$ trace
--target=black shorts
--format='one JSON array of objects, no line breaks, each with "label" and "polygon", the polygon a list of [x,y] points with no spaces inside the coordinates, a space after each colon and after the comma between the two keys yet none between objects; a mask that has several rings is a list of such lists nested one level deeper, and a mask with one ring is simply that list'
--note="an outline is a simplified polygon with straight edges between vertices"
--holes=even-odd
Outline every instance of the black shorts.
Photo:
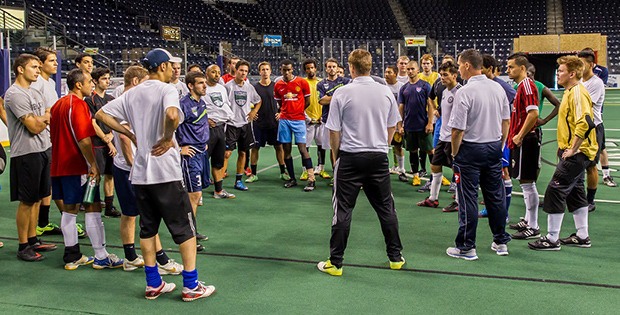
[{"label": "black shorts", "polygon": [[274,146],[280,144],[277,140],[278,131],[277,127],[270,129],[265,129],[259,128],[254,125],[253,128],[255,140],[254,147],[263,147],[267,144]]},{"label": "black shorts", "polygon": [[403,144],[403,135],[397,132],[395,132],[391,142],[392,147],[393,146],[402,146]]},{"label": "black shorts", "polygon": [[[560,158],[553,176],[547,187],[544,199],[544,211],[551,214],[558,213],[564,213],[566,207],[571,212],[583,207],[587,207],[588,203],[586,197],[584,182],[584,177],[585,171],[591,162],[586,155],[580,152],[574,156],[564,160]],[[558,154],[561,158],[562,150],[559,150]]]},{"label": "black shorts", "polygon": [[137,205],[140,213],[140,238],[144,239],[153,237],[157,234],[162,218],[173,238],[173,240],[176,244],[180,244],[195,236],[196,232],[195,223],[195,218],[193,214],[188,194],[180,181],[147,185],[134,185]]},{"label": "black shorts", "polygon": [[433,150],[432,141],[433,143],[433,133],[428,134],[423,131],[415,132],[405,131],[404,139],[405,149],[408,151],[414,151],[419,149],[424,152],[428,152]]},{"label": "black shorts", "polygon": [[210,135],[208,143],[208,154],[211,160],[211,166],[217,169],[222,168],[224,164],[226,147],[225,127],[224,123],[215,127],[210,127]]},{"label": "black shorts", "polygon": [[135,194],[134,189],[129,179],[130,172],[119,168],[115,166],[113,166],[114,183],[118,201],[123,215],[128,216],[134,217],[140,215],[137,207]]},{"label": "black shorts", "polygon": [[446,142],[439,140],[435,148],[433,158],[431,162],[432,165],[444,166],[448,167],[452,167],[452,155],[451,142]]},{"label": "black shorts", "polygon": [[254,145],[255,140],[251,124],[249,123],[240,127],[236,127],[229,125],[226,126],[226,151],[233,151],[238,147],[239,151],[247,151],[250,147]]},{"label": "black shorts", "polygon": [[605,143],[606,139],[605,135],[605,131],[603,123],[601,123],[595,127],[596,137],[596,138],[598,145],[598,150],[593,163],[595,165],[599,163],[600,157],[601,152],[606,148]]},{"label": "black shorts", "polygon": [[51,195],[51,179],[50,175],[51,163],[51,148],[43,152],[32,153],[11,158],[10,173],[10,183],[11,201],[19,201],[29,203],[35,203],[46,197]]},{"label": "black shorts", "polygon": [[511,158],[510,173],[512,178],[519,180],[536,181],[538,177],[541,166],[541,140],[542,138],[539,129],[535,129],[535,131],[527,134],[524,138],[521,146],[511,149]]},{"label": "black shorts", "polygon": [[[113,157],[109,155],[110,149],[106,146],[102,147],[94,147],[94,154],[97,166],[101,174],[106,175],[113,175]],[[121,154],[123,153],[118,152]]]}]

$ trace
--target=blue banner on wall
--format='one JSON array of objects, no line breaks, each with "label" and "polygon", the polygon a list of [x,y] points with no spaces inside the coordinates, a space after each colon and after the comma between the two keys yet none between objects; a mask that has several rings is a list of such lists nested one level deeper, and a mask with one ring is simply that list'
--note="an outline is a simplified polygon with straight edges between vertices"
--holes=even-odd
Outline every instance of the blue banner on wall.
[{"label": "blue banner on wall", "polygon": [[263,38],[263,46],[268,47],[281,47],[282,45],[282,36],[280,35],[264,35]]}]

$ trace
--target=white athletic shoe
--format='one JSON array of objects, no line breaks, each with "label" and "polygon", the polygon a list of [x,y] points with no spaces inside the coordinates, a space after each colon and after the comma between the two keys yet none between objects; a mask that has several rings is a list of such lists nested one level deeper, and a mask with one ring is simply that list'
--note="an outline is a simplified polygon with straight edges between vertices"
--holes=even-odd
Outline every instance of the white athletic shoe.
[{"label": "white athletic shoe", "polygon": [[162,275],[177,275],[181,273],[184,269],[183,265],[179,263],[178,263],[172,259],[169,259],[168,263],[164,265],[157,263],[158,267],[159,274]]},{"label": "white athletic shoe", "polygon": [[132,261],[127,260],[129,259],[124,259],[123,266],[123,270],[126,271],[131,271],[135,270],[144,266],[144,262],[143,257],[142,255],[138,255],[136,259]]}]

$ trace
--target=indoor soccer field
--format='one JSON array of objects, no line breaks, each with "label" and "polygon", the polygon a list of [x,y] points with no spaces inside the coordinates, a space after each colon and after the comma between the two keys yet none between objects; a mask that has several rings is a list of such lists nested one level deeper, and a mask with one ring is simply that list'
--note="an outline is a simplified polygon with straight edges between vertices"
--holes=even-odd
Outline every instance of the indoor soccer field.
[{"label": "indoor soccer field", "polygon": [[[9,171],[0,176],[0,239],[5,245],[0,250],[0,313],[67,314],[190,314],[194,313],[217,314],[361,314],[455,314],[468,313],[509,314],[524,313],[571,314],[614,314],[620,306],[620,278],[616,238],[619,221],[620,188],[612,188],[599,184],[596,211],[590,214],[591,248],[575,248],[564,246],[560,252],[539,252],[528,249],[526,241],[514,240],[509,243],[510,256],[498,257],[490,248],[492,238],[485,219],[480,219],[478,231],[478,262],[449,258],[445,253],[447,247],[452,246],[458,225],[456,213],[442,213],[440,208],[453,201],[443,186],[438,209],[422,208],[414,204],[428,196],[393,176],[393,189],[400,222],[400,231],[407,263],[402,271],[389,270],[382,236],[376,215],[361,192],[354,214],[342,277],[332,277],[316,270],[316,263],[328,257],[332,213],[329,180],[318,179],[315,192],[303,193],[301,187],[285,190],[278,178],[278,168],[271,148],[264,148],[259,164],[259,182],[248,184],[250,191],[237,193],[237,199],[219,200],[207,198],[214,189],[206,188],[204,203],[198,210],[198,230],[210,237],[204,244],[206,250],[198,254],[199,279],[216,286],[217,294],[194,303],[183,303],[180,298],[181,276],[164,276],[165,280],[177,283],[177,291],[159,297],[157,302],[144,300],[145,275],[143,271],[95,270],[85,265],[74,271],[64,271],[62,259],[62,236],[46,236],[43,240],[59,245],[58,250],[46,254],[45,261],[33,263],[19,261],[15,256],[17,247],[15,221],[16,203],[9,203]],[[603,114],[611,169],[620,168],[620,90],[608,90]],[[554,170],[555,152],[555,120],[544,126],[543,166],[537,189],[542,195]],[[119,219],[105,219],[108,252],[123,256],[119,232]],[[510,212],[511,221],[515,223],[526,211],[516,180]],[[162,224],[162,241],[172,259],[180,260],[180,255]],[[566,214],[561,237],[574,233],[572,217]],[[83,238],[80,242],[84,254],[93,255],[88,240]],[[51,221],[59,224],[60,214],[52,205]],[[546,231],[546,215],[540,210],[541,233]],[[232,178],[225,179],[225,188],[232,192]],[[552,109],[546,101],[543,117]],[[299,169],[301,164],[298,157],[295,162]],[[611,175],[620,178],[616,170]],[[85,220],[80,213],[78,221]],[[317,156],[313,148],[310,155]]]}]

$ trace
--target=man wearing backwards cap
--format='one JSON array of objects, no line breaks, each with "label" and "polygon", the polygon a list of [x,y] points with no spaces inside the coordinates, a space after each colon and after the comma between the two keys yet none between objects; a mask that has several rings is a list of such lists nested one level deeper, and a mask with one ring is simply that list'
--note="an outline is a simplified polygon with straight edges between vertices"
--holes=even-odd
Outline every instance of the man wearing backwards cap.
[{"label": "man wearing backwards cap", "polygon": [[[216,289],[212,286],[207,286],[198,281],[196,266],[196,239],[195,221],[188,195],[182,182],[179,148],[174,137],[175,130],[185,118],[179,104],[178,93],[174,87],[168,84],[172,75],[172,62],[182,62],[182,58],[174,57],[165,49],[153,49],[147,55],[141,62],[149,72],[149,80],[128,91],[97,112],[96,117],[111,128],[127,136],[136,144],[137,148],[130,179],[134,187],[140,216],[140,242],[144,259],[147,285],[145,295],[146,299],[154,299],[163,293],[172,292],[176,284],[164,282],[158,272],[155,254],[155,238],[162,218],[174,240],[179,246],[184,266],[182,298],[185,301],[191,301],[211,295]],[[118,123],[125,120],[132,126],[134,133]]]}]

